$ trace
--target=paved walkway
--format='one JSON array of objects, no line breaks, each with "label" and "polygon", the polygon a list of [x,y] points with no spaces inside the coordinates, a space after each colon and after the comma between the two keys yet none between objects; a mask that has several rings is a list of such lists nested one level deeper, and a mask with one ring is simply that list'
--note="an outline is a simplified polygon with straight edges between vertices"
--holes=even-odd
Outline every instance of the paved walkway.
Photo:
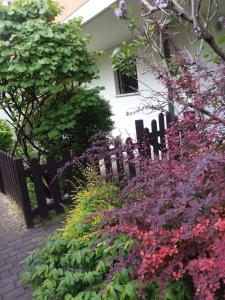
[{"label": "paved walkway", "polygon": [[31,300],[32,298],[30,290],[22,285],[20,281],[20,276],[23,271],[25,266],[22,262],[29,252],[36,248],[41,246],[45,237],[52,233],[56,229],[59,224],[59,221],[49,223],[41,227],[28,230],[26,229],[21,216],[17,210],[11,208],[12,206],[7,198],[0,193],[0,300]]}]

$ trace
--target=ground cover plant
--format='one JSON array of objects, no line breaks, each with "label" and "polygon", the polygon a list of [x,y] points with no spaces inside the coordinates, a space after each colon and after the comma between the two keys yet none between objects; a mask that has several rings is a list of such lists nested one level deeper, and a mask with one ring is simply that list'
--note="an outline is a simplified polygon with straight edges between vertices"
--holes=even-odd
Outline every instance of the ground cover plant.
[{"label": "ground cover plant", "polygon": [[[106,182],[93,171],[88,170],[87,175],[87,186],[78,193],[76,197],[76,205],[70,213],[64,228],[47,242],[46,247],[42,250],[35,251],[27,258],[28,270],[23,276],[23,281],[28,284],[32,285],[34,299],[138,299],[138,287],[139,283],[136,277],[132,278],[134,270],[132,266],[123,268],[114,274],[109,273],[118,260],[118,257],[126,257],[136,242],[135,239],[127,238],[123,233],[115,236],[102,234],[102,230],[106,224],[111,223],[102,219],[101,211],[121,206],[118,196],[118,189],[112,184]],[[155,284],[147,284],[143,286],[142,294],[149,298],[158,299]],[[172,285],[167,293],[167,299],[172,299],[173,291],[176,288],[188,295],[188,292],[183,290],[184,284],[179,283],[176,287]]]}]

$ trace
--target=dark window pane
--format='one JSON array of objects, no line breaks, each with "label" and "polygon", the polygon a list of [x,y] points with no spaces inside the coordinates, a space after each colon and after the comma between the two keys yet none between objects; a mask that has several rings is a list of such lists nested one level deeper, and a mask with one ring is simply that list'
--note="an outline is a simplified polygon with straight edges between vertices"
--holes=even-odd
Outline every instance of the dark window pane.
[{"label": "dark window pane", "polygon": [[115,72],[115,77],[117,89],[117,93],[120,94],[124,94],[133,93],[138,91],[138,85],[137,76],[136,72],[133,76],[129,76],[120,72],[121,71],[117,70]]}]

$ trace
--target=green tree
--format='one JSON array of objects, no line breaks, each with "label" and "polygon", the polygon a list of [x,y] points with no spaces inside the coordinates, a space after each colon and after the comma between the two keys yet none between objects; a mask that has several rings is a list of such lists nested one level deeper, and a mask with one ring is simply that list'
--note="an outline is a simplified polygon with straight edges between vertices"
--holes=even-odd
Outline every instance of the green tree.
[{"label": "green tree", "polygon": [[[35,141],[38,141],[39,145],[47,152],[56,155],[61,153],[66,150],[72,150],[74,155],[80,155],[90,144],[90,139],[96,132],[103,131],[110,131],[113,127],[113,123],[111,119],[111,108],[108,102],[103,99],[99,95],[99,88],[89,90],[87,89],[78,88],[66,95],[59,102],[54,105],[51,100],[42,107],[40,120],[41,122],[41,127],[35,126],[34,132],[35,136]],[[35,125],[36,120],[39,120],[35,113],[33,123]]]},{"label": "green tree", "polygon": [[[75,118],[84,110],[98,108],[102,100],[99,96],[99,89],[85,89],[85,85],[97,77],[98,70],[96,61],[98,56],[96,52],[91,53],[87,51],[89,37],[80,35],[81,20],[75,20],[62,24],[55,22],[55,18],[60,11],[60,7],[53,0],[17,0],[9,7],[0,5],[0,92],[0,106],[8,116],[16,134],[16,142],[12,154],[14,154],[17,146],[22,147],[24,154],[29,162],[30,157],[28,149],[31,145],[40,154],[49,152],[52,144],[51,140],[55,141],[59,134],[64,135],[63,130],[72,129],[79,125]],[[45,132],[49,143],[42,143],[38,136],[37,128],[41,129],[43,123],[44,129],[40,132]],[[108,122],[105,130],[111,130],[112,123]],[[106,118],[111,117],[111,112],[108,108]],[[54,130],[51,122],[55,117]],[[96,132],[100,129],[95,125]],[[76,111],[72,113],[72,106]]]},{"label": "green tree", "polygon": [[11,152],[11,151],[13,144],[13,133],[12,129],[9,125],[6,120],[2,119],[0,119],[0,150],[4,151],[5,152]]}]

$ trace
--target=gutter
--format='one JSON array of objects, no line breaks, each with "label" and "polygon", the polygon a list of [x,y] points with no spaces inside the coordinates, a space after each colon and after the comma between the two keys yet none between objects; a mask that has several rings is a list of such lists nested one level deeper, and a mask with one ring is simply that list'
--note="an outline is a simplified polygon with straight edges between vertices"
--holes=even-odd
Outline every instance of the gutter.
[{"label": "gutter", "polygon": [[[74,18],[79,17],[83,17],[84,21],[83,19],[82,25],[84,25],[88,23],[106,11],[110,6],[116,2],[117,2],[117,0],[88,0],[88,1],[84,3],[81,7],[73,12],[62,21],[64,23],[65,23]],[[89,10],[89,14],[85,16],[85,12],[88,10]],[[100,2],[102,2],[101,7],[99,5]],[[95,10],[92,14],[93,9],[95,9]],[[98,2],[98,5],[96,5],[96,2]]]}]

